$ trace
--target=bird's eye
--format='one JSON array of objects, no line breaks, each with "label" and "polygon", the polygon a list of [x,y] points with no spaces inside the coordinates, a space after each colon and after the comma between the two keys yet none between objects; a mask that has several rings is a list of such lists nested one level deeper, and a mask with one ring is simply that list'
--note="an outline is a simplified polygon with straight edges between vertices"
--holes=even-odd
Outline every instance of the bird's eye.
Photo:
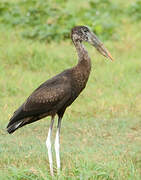
[{"label": "bird's eye", "polygon": [[86,29],[83,30],[85,33],[89,31]]}]

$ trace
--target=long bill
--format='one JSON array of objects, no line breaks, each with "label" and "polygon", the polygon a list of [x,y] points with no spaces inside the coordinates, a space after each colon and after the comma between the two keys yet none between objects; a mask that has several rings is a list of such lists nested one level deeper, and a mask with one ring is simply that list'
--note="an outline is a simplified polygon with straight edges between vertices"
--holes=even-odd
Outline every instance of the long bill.
[{"label": "long bill", "polygon": [[103,44],[97,37],[94,33],[91,33],[90,36],[90,40],[91,42],[90,43],[104,56],[108,58],[113,61],[114,60],[111,55],[109,51],[105,48]]}]

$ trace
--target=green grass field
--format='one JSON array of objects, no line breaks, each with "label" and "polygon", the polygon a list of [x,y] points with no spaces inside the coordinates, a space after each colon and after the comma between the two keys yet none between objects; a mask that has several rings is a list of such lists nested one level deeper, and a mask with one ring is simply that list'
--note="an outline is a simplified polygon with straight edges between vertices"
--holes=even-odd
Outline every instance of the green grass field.
[{"label": "green grass field", "polygon": [[[118,39],[105,41],[104,43],[116,61],[112,62],[103,57],[91,46],[85,44],[92,60],[92,71],[86,88],[79,97],[67,110],[62,121],[61,138],[61,152],[62,170],[60,176],[56,176],[52,179],[69,180],[73,179],[88,180],[141,180],[141,84],[141,37],[140,35],[141,23],[133,23],[128,19],[124,18],[120,27],[117,27]],[[9,120],[13,113],[23,102],[30,94],[30,93],[44,81],[65,69],[71,67],[77,63],[77,56],[74,47],[70,40],[57,43],[53,42],[49,43],[25,39],[20,36],[21,28],[10,28],[6,29],[2,24],[0,27],[0,113],[0,171],[0,180],[46,180],[51,179],[49,172],[49,166],[45,142],[51,118],[47,118],[22,128],[11,135],[5,134],[4,130]],[[54,137],[56,128],[54,126]],[[56,166],[54,158],[54,168]]]}]

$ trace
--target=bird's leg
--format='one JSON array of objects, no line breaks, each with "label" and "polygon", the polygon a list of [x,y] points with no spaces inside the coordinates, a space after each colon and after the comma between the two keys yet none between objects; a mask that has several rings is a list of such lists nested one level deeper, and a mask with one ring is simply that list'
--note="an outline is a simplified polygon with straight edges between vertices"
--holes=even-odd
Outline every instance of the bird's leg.
[{"label": "bird's leg", "polygon": [[55,140],[55,148],[56,156],[57,170],[58,175],[60,172],[60,141],[59,143],[60,138],[60,134],[61,122],[61,118],[59,118],[58,121],[57,130]]},{"label": "bird's leg", "polygon": [[50,168],[50,172],[52,176],[54,175],[53,172],[53,162],[52,157],[51,144],[52,146],[51,142],[52,130],[54,122],[54,115],[51,120],[50,129],[49,127],[48,135],[46,140],[46,144],[48,151],[48,155]]}]

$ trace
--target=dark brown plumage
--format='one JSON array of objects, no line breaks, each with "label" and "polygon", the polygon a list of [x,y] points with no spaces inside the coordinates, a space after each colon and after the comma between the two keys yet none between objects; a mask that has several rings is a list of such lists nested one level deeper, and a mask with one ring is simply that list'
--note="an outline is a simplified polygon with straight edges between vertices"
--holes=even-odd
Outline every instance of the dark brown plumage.
[{"label": "dark brown plumage", "polygon": [[[35,90],[21,106],[16,110],[7,127],[8,133],[12,133],[17,129],[27,124],[31,123],[47,116],[53,116],[57,114],[60,117],[62,117],[67,107],[68,106],[72,104],[72,103],[77,97],[84,88],[87,82],[89,75],[91,67],[90,59],[87,52],[83,47],[79,41],[78,42],[74,40],[73,41],[76,47],[79,52],[79,63],[74,67],[64,71],[61,73],[50,79],[45,82]],[[72,31],[72,37],[74,33],[78,33],[79,28],[81,27],[75,27]],[[81,32],[80,30],[79,35]]]},{"label": "dark brown plumage", "polygon": [[[92,33],[87,27],[83,26],[77,26],[72,29],[71,36],[73,42],[76,48],[78,54],[79,60],[77,65],[72,68],[66,70],[52,78],[48,80],[38,87],[27,99],[14,113],[7,127],[8,133],[13,133],[17,129],[27,124],[34,122],[47,116],[52,116],[52,120],[57,113],[60,122],[62,118],[67,107],[73,103],[73,102],[78,96],[85,87],[88,80],[91,68],[91,62],[87,52],[84,47],[82,43],[84,41],[88,42],[94,46],[95,46],[98,51],[103,55],[111,59],[112,58],[109,52],[105,49],[103,45],[98,39],[95,34]],[[52,165],[50,167],[52,175],[53,174]],[[58,161],[57,167],[60,168],[59,161]],[[47,143],[50,145],[50,139]],[[52,122],[51,129],[52,130],[53,123]],[[60,132],[60,125],[58,125],[59,129]],[[51,147],[48,144],[47,147]],[[59,140],[55,142],[58,143]]]},{"label": "dark brown plumage", "polygon": [[[28,98],[18,110],[14,112],[14,114],[9,123],[7,127],[9,134],[13,132],[18,128],[42,118],[50,115],[53,116],[57,113],[59,117],[62,117],[68,105],[69,106],[73,102],[84,88],[88,79],[88,78],[90,71],[90,60],[87,64],[84,59],[84,61],[79,61],[78,65],[73,68],[66,70],[49,80],[44,83],[31,94]],[[16,126],[18,122],[19,126],[15,128],[15,124]]]}]

